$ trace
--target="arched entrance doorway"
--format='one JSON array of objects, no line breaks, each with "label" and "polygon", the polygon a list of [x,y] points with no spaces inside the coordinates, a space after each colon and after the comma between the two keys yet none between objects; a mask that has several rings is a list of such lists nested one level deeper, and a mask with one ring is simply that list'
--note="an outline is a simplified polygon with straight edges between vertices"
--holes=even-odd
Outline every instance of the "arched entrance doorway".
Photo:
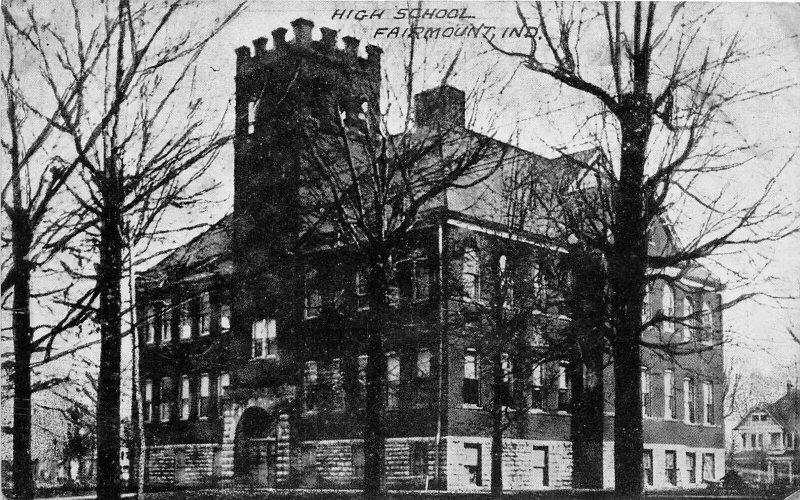
[{"label": "arched entrance doorway", "polygon": [[251,486],[272,488],[275,484],[277,447],[276,443],[278,416],[259,407],[251,407],[244,412],[239,420],[236,430],[234,446],[234,467],[237,477]]}]

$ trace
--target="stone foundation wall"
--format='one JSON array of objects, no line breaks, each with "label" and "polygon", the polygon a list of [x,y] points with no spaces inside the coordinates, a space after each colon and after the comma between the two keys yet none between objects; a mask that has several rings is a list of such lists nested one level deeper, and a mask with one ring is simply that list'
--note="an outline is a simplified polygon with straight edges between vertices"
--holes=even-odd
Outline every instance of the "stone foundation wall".
[{"label": "stone foundation wall", "polygon": [[[223,476],[226,467],[222,445],[216,444],[187,444],[183,445],[172,445],[148,446],[147,451],[146,476],[148,485],[200,486],[216,484]],[[229,466],[232,470],[232,460]]]},{"label": "stone foundation wall", "polygon": [[[363,478],[361,472],[354,469],[354,448],[363,447],[363,440],[326,440],[303,442],[297,457],[293,462],[300,485],[322,487],[359,487]],[[432,489],[435,473],[436,455],[434,438],[426,437],[388,438],[385,446],[386,472],[386,480],[389,488],[406,489],[423,489],[427,486]],[[412,471],[412,448],[421,445],[426,447],[426,456],[423,468],[428,474]],[[443,484],[447,469],[446,454],[446,442],[441,442],[440,447],[440,474]],[[310,462],[313,455],[313,464]]]},{"label": "stone foundation wall", "polygon": [[[563,441],[547,441],[516,439],[505,439],[503,443],[503,489],[524,489],[567,488],[571,486],[572,463],[571,443]],[[447,458],[448,465],[447,482],[448,490],[488,490],[491,486],[491,438],[458,436],[448,437]],[[480,484],[473,484],[467,466],[467,453],[465,445],[480,445]],[[542,459],[546,453],[546,462]]]}]

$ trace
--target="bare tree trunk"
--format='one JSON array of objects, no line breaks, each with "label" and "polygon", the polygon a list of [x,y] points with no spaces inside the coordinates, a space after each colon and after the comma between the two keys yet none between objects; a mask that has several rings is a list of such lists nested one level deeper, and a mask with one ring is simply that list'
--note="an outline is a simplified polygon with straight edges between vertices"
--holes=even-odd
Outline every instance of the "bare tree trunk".
[{"label": "bare tree trunk", "polygon": [[384,417],[385,360],[383,345],[384,326],[387,316],[388,268],[382,263],[371,267],[368,287],[370,305],[367,342],[368,356],[366,371],[366,387],[364,431],[364,442],[365,464],[363,491],[366,498],[381,498],[385,492],[385,440]]},{"label": "bare tree trunk", "polygon": [[[121,153],[119,149],[117,134],[120,119],[118,114],[113,117],[107,155],[104,159],[104,163],[101,182],[102,218],[100,225],[100,258],[97,282],[100,295],[99,317],[101,340],[100,369],[98,380],[97,437],[98,457],[97,490],[98,498],[116,500],[120,498],[121,486],[119,457],[120,447],[121,319],[121,285],[123,273],[123,241],[122,234],[124,194],[122,182]],[[123,77],[123,46],[125,38],[124,19],[126,0],[120,0],[118,13],[120,29],[117,53],[114,96],[115,101],[120,98],[120,87]]]},{"label": "bare tree trunk", "polygon": [[504,390],[504,376],[502,362],[502,353],[499,344],[502,337],[498,335],[496,347],[492,353],[492,400],[491,404],[492,436],[490,456],[491,458],[491,495],[493,499],[500,499],[503,495],[502,462],[503,432],[502,421],[503,417],[502,412],[502,402],[499,396]]},{"label": "bare tree trunk", "polygon": [[98,381],[97,435],[98,449],[98,466],[97,485],[98,497],[111,500],[119,498],[120,488],[119,452],[120,448],[120,400],[121,320],[120,316],[121,304],[120,284],[122,272],[122,239],[120,229],[121,188],[114,159],[110,159],[107,183],[104,194],[104,211],[100,234],[100,267],[98,277],[98,285],[100,289],[100,308],[99,313],[101,340],[100,369]]},{"label": "bare tree trunk", "polygon": [[131,420],[132,434],[131,447],[129,455],[130,485],[131,489],[137,492],[137,499],[141,500],[144,496],[144,455],[146,447],[143,429],[143,406],[141,394],[141,386],[139,378],[139,342],[135,287],[135,276],[133,270],[133,245],[129,244],[128,252],[129,258],[128,262],[131,327],[132,359],[132,374],[131,387],[132,391],[131,404]]},{"label": "bare tree trunk", "polygon": [[651,99],[644,93],[635,93],[621,96],[622,153],[621,158],[620,185],[614,210],[615,220],[615,238],[609,261],[609,276],[611,315],[614,321],[615,336],[613,346],[615,371],[615,489],[621,498],[640,498],[643,487],[643,427],[641,405],[641,356],[640,347],[642,286],[646,281],[647,242],[645,236],[643,179],[647,145],[651,124]]},{"label": "bare tree trunk", "polygon": [[12,133],[10,154],[12,163],[11,184],[13,197],[11,215],[13,305],[12,328],[14,343],[14,365],[13,478],[15,497],[22,500],[32,499],[34,494],[34,486],[31,456],[31,365],[32,336],[30,314],[30,286],[31,270],[28,258],[33,238],[32,230],[29,223],[29,212],[23,207],[22,193],[19,136],[17,132],[16,101],[9,96],[7,113]]},{"label": "bare tree trunk", "polygon": [[27,249],[25,242],[31,240],[25,235],[24,221],[15,218],[12,222],[13,255],[15,274],[13,292],[13,317],[12,324],[14,340],[14,404],[13,437],[13,477],[15,497],[21,500],[33,499],[34,494],[34,486],[31,456],[31,364],[30,283],[30,270],[27,264]]}]

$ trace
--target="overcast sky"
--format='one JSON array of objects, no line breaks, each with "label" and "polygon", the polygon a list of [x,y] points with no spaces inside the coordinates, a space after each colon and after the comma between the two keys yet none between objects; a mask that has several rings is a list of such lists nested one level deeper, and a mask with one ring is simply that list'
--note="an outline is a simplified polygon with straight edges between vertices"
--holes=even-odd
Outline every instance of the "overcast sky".
[{"label": "overcast sky", "polygon": [[[707,181],[709,192],[721,187],[746,194],[759,191],[767,179],[797,151],[800,141],[800,4],[725,4],[718,6],[698,36],[713,47],[739,32],[746,48],[760,53],[729,76],[734,83],[752,83],[753,88],[764,89],[786,84],[795,85],[771,97],[747,102],[725,111],[735,127],[716,139],[736,144],[746,139],[755,149],[758,159],[739,171]],[[498,137],[508,137],[537,152],[551,155],[550,145],[583,143],[576,125],[581,116],[580,99],[543,78],[518,67],[519,61],[496,55],[482,38],[454,38],[431,40],[423,46],[428,63],[420,67],[419,91],[440,82],[442,68],[460,51],[451,84],[467,89],[489,87],[478,110],[493,117]],[[209,70],[206,74],[210,92],[218,93],[220,101],[233,94],[234,47],[248,45],[259,36],[271,37],[271,30],[281,26],[291,30],[290,22],[300,16],[315,22],[314,38],[319,38],[318,27],[338,29],[340,38],[346,35],[359,37],[364,44],[376,44],[385,50],[383,60],[389,78],[397,77],[408,41],[391,37],[391,27],[405,28],[409,21],[405,17],[409,4],[392,2],[290,2],[257,1],[209,48]],[[796,377],[800,348],[790,341],[786,328],[800,329],[800,310],[797,299],[776,301],[765,298],[735,307],[724,314],[726,332],[737,341],[727,351],[732,357],[743,358],[754,369],[784,377]],[[783,296],[800,294],[800,238],[793,237],[779,243],[763,244],[744,255],[721,257],[722,264],[748,274],[770,262],[757,281],[746,288]],[[464,10],[469,19],[421,21],[421,25],[444,28],[470,24],[496,27],[497,41],[505,27],[520,26],[513,2],[428,3],[424,7]],[[798,206],[800,195],[800,163],[796,159],[784,172],[776,195]],[[582,65],[602,73],[607,57],[603,38],[592,40],[590,32]],[[227,185],[219,195],[230,197],[232,164],[220,165],[219,179]],[[521,50],[527,49],[527,41],[507,38],[498,43]],[[657,23],[670,13],[675,4],[663,3],[658,6]],[[710,9],[711,4],[692,4],[688,7],[692,13]],[[737,284],[725,295],[730,298],[743,291]],[[366,19],[354,20],[359,11],[365,11]],[[593,4],[585,4],[589,10],[597,7]]]},{"label": "overcast sky", "polygon": [[[724,142],[752,144],[758,158],[740,171],[708,180],[704,188],[712,192],[722,186],[739,196],[753,195],[798,150],[800,127],[800,4],[723,4],[716,9],[698,36],[712,47],[740,32],[744,46],[762,54],[739,66],[730,77],[732,84],[750,83],[758,90],[786,84],[795,85],[773,96],[729,108],[726,117],[735,126],[716,139]],[[433,39],[420,46],[425,62],[419,64],[416,85],[419,91],[441,82],[443,68],[456,56],[455,74],[449,83],[467,90],[487,89],[483,99],[476,105],[480,117],[492,117],[493,127],[488,131],[541,154],[550,155],[554,145],[586,146],[583,124],[589,100],[556,86],[552,81],[519,68],[519,61],[496,54],[482,38],[461,37]],[[287,28],[291,39],[291,20],[302,16],[315,22],[314,39],[320,38],[319,27],[338,29],[340,39],[347,34],[362,39],[362,56],[366,44],[379,45],[384,51],[383,62],[389,82],[395,82],[403,63],[407,40],[392,37],[392,28],[407,28],[407,11],[415,5],[393,2],[310,2],[253,0],[243,14],[214,40],[199,61],[198,85],[206,100],[220,113],[234,96],[235,47],[252,45],[252,40],[265,35],[272,47],[271,31],[279,27]],[[737,306],[723,315],[726,333],[737,341],[726,351],[732,358],[745,359],[750,368],[774,376],[777,381],[797,376],[800,347],[790,342],[786,328],[800,329],[800,307],[796,299],[779,301],[764,299]],[[746,274],[767,264],[765,271],[748,289],[783,296],[800,294],[800,237],[793,237],[777,243],[764,244],[745,255],[722,256],[721,264]],[[462,28],[468,24],[492,28],[496,41],[509,49],[526,50],[529,41],[502,36],[506,27],[520,27],[514,2],[428,2],[424,8],[456,11],[459,19],[427,19],[419,24],[436,28]],[[232,208],[233,170],[232,145],[213,169],[213,180],[221,184],[214,196],[219,203],[201,217],[211,220],[220,218]],[[581,63],[590,75],[602,75],[608,66],[604,38],[588,30]],[[231,7],[231,3],[201,0],[196,8],[182,17],[181,29],[207,26]],[[800,166],[797,159],[790,164],[779,181],[776,198],[800,207]],[[656,22],[664,21],[675,4],[659,4]],[[58,7],[36,7],[43,14],[59,17]],[[711,8],[705,4],[691,4],[688,8],[693,14]],[[596,4],[586,4],[577,8],[596,9]],[[728,299],[743,289],[727,291]],[[675,220],[679,231],[684,220]]]}]

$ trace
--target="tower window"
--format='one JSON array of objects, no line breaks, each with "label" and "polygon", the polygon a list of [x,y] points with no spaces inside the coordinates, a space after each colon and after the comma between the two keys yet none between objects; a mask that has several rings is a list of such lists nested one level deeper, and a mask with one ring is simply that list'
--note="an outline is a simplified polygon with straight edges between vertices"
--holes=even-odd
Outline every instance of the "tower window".
[{"label": "tower window", "polygon": [[256,113],[259,101],[255,100],[256,101],[248,101],[248,134],[252,134],[255,131]]}]

